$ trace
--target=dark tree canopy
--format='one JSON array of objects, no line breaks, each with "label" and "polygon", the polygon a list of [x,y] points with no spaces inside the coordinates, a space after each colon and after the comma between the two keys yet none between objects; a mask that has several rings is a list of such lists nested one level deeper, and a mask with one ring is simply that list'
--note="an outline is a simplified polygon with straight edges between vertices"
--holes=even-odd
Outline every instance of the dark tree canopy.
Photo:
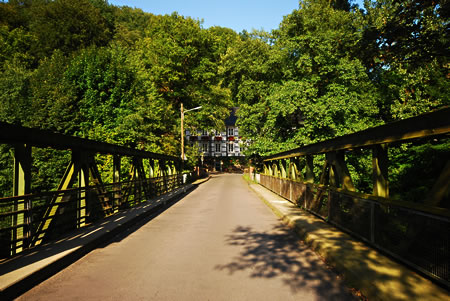
[{"label": "dark tree canopy", "polygon": [[230,108],[238,106],[240,134],[249,142],[245,153],[262,155],[335,137],[387,122],[417,115],[449,105],[449,0],[388,0],[366,1],[364,10],[347,0],[301,0],[297,9],[284,17],[278,29],[271,32],[258,31],[237,33],[230,29],[221,27],[204,28],[201,22],[175,13],[163,16],[150,14],[130,7],[116,7],[103,0],[11,0],[0,2],[0,120],[154,151],[163,151],[172,155],[179,155],[180,103],[187,108],[202,106],[202,110],[190,115],[184,122],[188,129],[220,129]]}]

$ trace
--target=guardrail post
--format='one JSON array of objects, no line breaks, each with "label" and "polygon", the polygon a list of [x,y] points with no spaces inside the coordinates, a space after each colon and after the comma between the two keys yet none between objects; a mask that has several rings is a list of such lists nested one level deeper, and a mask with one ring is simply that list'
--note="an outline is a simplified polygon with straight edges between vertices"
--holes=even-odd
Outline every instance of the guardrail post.
[{"label": "guardrail post", "polygon": [[158,176],[155,173],[155,160],[151,158],[149,160],[149,175],[151,186],[151,192],[150,192],[152,196],[157,196],[157,188],[156,179],[154,179]]},{"label": "guardrail post", "polygon": [[373,146],[373,158],[372,162],[373,168],[373,195],[387,198],[389,196],[388,173],[388,161],[387,144],[377,145]]},{"label": "guardrail post", "polygon": [[160,168],[161,175],[163,179],[163,191],[160,193],[166,193],[167,191],[167,172],[166,161],[164,160],[159,160],[159,170]]},{"label": "guardrail post", "polygon": [[337,187],[341,187],[344,189],[351,191],[356,191],[354,186],[348,169],[345,160],[345,156],[343,151],[338,151],[336,152],[331,152],[326,154],[327,160],[330,165],[330,185]]},{"label": "guardrail post", "polygon": [[[335,187],[339,187],[340,185],[340,179],[339,179],[335,164],[336,160],[336,153],[334,152],[329,152],[331,153],[326,153],[326,163],[328,166],[328,182],[331,186]],[[324,170],[324,174],[321,176],[324,176],[325,172],[325,168]]]},{"label": "guardrail post", "polygon": [[286,164],[285,160],[279,160],[278,163],[280,171],[280,178],[287,178],[286,166],[284,165]]},{"label": "guardrail post", "polygon": [[313,158],[311,155],[307,155],[306,158],[306,169],[305,182],[308,183],[314,183],[314,169]]},{"label": "guardrail post", "polygon": [[263,165],[263,173],[264,175],[268,175],[270,171],[269,170],[268,163],[264,162]]},{"label": "guardrail post", "polygon": [[83,152],[75,152],[73,160],[76,167],[75,168],[78,172],[78,187],[79,191],[77,201],[77,228],[84,227],[86,224],[87,210],[87,206],[89,202],[89,169],[87,162],[88,161],[87,154]]},{"label": "guardrail post", "polygon": [[148,190],[147,183],[147,178],[145,174],[145,171],[142,159],[141,157],[134,157],[133,160],[135,166],[136,172],[136,183],[138,186],[138,192],[137,190],[138,196],[138,201],[141,202],[142,200],[142,190],[146,199],[150,199],[149,188]]},{"label": "guardrail post", "polygon": [[[32,217],[30,213],[31,207],[31,200],[26,198],[22,200],[18,200],[14,202],[14,211],[23,211],[14,215],[12,221],[12,226],[15,227],[12,231],[11,255],[14,255],[23,251],[23,250],[29,243],[31,221]],[[31,193],[31,146],[23,144],[14,145],[14,169],[13,192],[14,197]]]},{"label": "guardrail post", "polygon": [[119,211],[119,207],[122,201],[122,191],[120,181],[121,183],[121,157],[118,155],[114,155],[113,158],[113,183],[117,183],[114,186],[114,195],[113,208],[113,212],[116,213]]},{"label": "guardrail post", "polygon": [[300,168],[300,164],[298,156],[290,159],[289,170],[290,170],[289,174],[291,175],[288,177],[295,181],[298,180],[302,180],[303,177]]}]

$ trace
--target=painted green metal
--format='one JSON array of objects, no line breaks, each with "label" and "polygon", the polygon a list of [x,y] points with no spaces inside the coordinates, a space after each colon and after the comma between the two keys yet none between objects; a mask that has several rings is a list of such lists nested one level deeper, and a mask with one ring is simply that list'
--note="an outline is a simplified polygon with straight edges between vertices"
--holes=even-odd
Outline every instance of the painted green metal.
[{"label": "painted green metal", "polygon": [[89,185],[89,175],[90,177],[88,162],[88,158],[86,153],[76,153],[77,158],[74,160],[75,168],[77,172],[78,184],[78,188],[80,188],[79,193],[77,200],[77,228],[85,227],[86,223],[87,211],[87,206],[89,202],[89,193],[87,193],[87,188]]},{"label": "painted green metal", "polygon": [[122,185],[120,184],[121,180],[121,157],[118,155],[113,155],[113,176],[114,190],[113,211],[113,213],[117,213],[119,210],[119,206],[122,200]]},{"label": "painted green metal", "polygon": [[5,144],[26,144],[30,146],[43,147],[49,147],[54,149],[65,150],[69,149],[82,152],[108,154],[134,157],[151,158],[177,161],[182,159],[173,156],[138,150],[122,146],[76,137],[69,136],[52,132],[50,131],[30,128],[9,124],[4,122],[0,122],[0,143]]},{"label": "painted green metal", "polygon": [[388,169],[388,159],[387,146],[388,145],[384,144],[374,146],[372,151],[373,155],[372,163],[373,167],[373,196],[385,197],[385,198],[389,197]]},{"label": "painted green metal", "polygon": [[[55,222],[55,218],[64,212],[72,210],[66,205],[74,202],[75,211],[72,219],[76,220],[76,227],[83,227],[87,225],[95,202],[100,202],[94,205],[100,208],[105,216],[116,213],[130,194],[135,198],[143,199],[140,191],[128,192],[124,191],[121,176],[121,157],[131,157],[134,161],[131,180],[127,186],[134,190],[142,190],[144,196],[147,200],[151,194],[150,178],[161,176],[165,192],[170,184],[171,189],[179,182],[166,178],[177,176],[181,159],[173,156],[137,150],[121,146],[76,137],[72,137],[43,130],[29,128],[0,122],[0,143],[13,145],[15,151],[13,191],[12,196],[19,196],[13,199],[12,213],[5,213],[11,216],[11,227],[3,229],[11,232],[11,256],[21,252],[26,248],[38,245],[42,243]],[[72,158],[61,180],[56,192],[53,193],[41,216],[35,221],[36,227],[31,234],[30,229],[32,221],[31,200],[35,195],[25,196],[31,193],[31,177],[32,147],[50,148],[58,150],[71,150]],[[111,188],[107,188],[103,182],[95,160],[95,154],[105,154],[113,157],[113,182]],[[143,163],[143,159],[149,159],[148,178]]]},{"label": "painted green metal", "polygon": [[[33,238],[31,246],[35,246],[41,244],[45,236],[46,232],[49,228],[54,216],[56,215],[60,203],[70,197],[66,195],[57,195],[51,200],[50,205],[44,214],[41,222],[36,231],[37,235]],[[59,191],[66,190],[71,187],[72,187],[72,183],[76,180],[77,174],[76,166],[72,160],[68,166],[62,179],[61,180],[57,190]]]},{"label": "painted green metal", "polygon": [[[324,153],[326,159],[318,183],[344,189],[348,191],[356,191],[346,164],[344,151],[351,151],[358,148],[372,148],[373,190],[373,196],[389,198],[388,161],[387,151],[388,143],[401,143],[419,138],[432,137],[438,135],[448,135],[450,131],[450,108],[445,108],[434,112],[373,128],[363,131],[295,149],[265,157],[262,161],[268,166],[275,166],[280,165],[282,178],[286,176],[281,161],[301,157],[306,157],[306,168],[305,183],[314,183],[313,162],[312,156]],[[450,192],[450,175],[449,168],[445,168],[430,194],[426,202],[436,206]],[[278,176],[277,172],[273,172],[269,175]]]},{"label": "painted green metal", "polygon": [[[343,151],[339,151],[337,152],[331,152],[326,154],[327,160],[331,166],[330,171],[333,175],[334,187],[341,187],[347,190],[352,191],[356,191],[348,169],[346,165]],[[331,174],[330,177],[331,179]]]},{"label": "painted green metal", "polygon": [[[89,140],[63,136],[56,134],[9,125],[5,127],[1,122],[0,127],[16,130],[28,144],[24,143],[17,143],[19,138],[8,135],[4,131],[0,131],[0,143],[14,142],[14,176],[12,196],[1,200],[3,204],[12,204],[10,211],[2,212],[2,216],[11,216],[11,222],[7,227],[3,226],[0,231],[9,235],[10,246],[8,248],[11,256],[15,255],[30,247],[36,246],[64,231],[59,229],[61,225],[69,230],[86,226],[95,219],[101,218],[118,212],[120,208],[132,207],[154,195],[164,193],[182,184],[181,178],[178,174],[181,159],[175,157],[139,151]],[[57,149],[71,149],[72,157],[56,191],[35,194],[31,194],[32,146],[43,147],[53,147]],[[95,159],[96,154],[105,154],[113,158],[112,184],[104,184]],[[124,156],[132,158],[131,180],[122,181],[121,168],[121,161]],[[42,213],[32,222],[32,202],[37,202]],[[34,136],[44,134],[41,141]],[[144,166],[144,160],[148,160],[148,166]],[[63,146],[61,141],[69,143]],[[5,245],[1,250],[5,254]],[[43,201],[48,198],[48,203]],[[132,202],[128,203],[129,198]]]},{"label": "painted green metal", "polygon": [[445,108],[434,112],[372,128],[352,134],[339,137],[310,145],[297,148],[265,157],[264,161],[278,160],[288,158],[329,152],[334,151],[365,147],[395,142],[403,142],[413,139],[429,137],[450,133],[450,108]]},{"label": "painted green metal", "polygon": [[314,183],[314,169],[313,158],[311,155],[307,155],[305,156],[306,160],[306,171],[305,182],[308,183]]},{"label": "painted green metal", "polygon": [[287,178],[287,174],[285,165],[285,161],[283,160],[279,160],[278,163],[279,168],[280,172],[280,177],[283,178]]},{"label": "painted green metal", "polygon": [[[14,145],[14,171],[13,192],[13,196],[17,196],[29,194],[31,191],[31,147],[23,144]],[[21,212],[13,216],[12,223],[13,228],[12,235],[12,242],[14,246],[11,249],[11,256],[22,251],[26,243],[26,241],[30,236],[29,230],[30,216],[24,212],[28,209],[32,207],[28,199],[24,199],[22,200],[18,200],[14,202],[14,210]],[[17,227],[18,225],[22,226]]]}]

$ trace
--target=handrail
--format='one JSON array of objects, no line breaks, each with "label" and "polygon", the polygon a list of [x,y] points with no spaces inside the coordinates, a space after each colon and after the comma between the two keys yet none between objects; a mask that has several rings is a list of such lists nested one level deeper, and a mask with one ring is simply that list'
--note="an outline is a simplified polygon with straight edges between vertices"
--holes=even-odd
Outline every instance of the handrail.
[{"label": "handrail", "polygon": [[100,142],[88,139],[55,133],[51,131],[33,128],[29,128],[4,122],[0,122],[0,143],[9,144],[26,144],[30,146],[43,147],[49,147],[61,150],[71,149],[71,150],[106,154],[130,156],[145,158],[150,158],[177,161],[181,160],[180,158],[173,156],[165,155],[126,147],[103,142]]},{"label": "handrail", "polygon": [[450,133],[450,106],[439,110],[403,120],[398,121],[335,138],[309,145],[274,154],[264,157],[263,161],[268,161],[277,160],[313,154],[317,154],[341,150],[363,147],[395,142],[404,142],[408,140],[428,137]]}]

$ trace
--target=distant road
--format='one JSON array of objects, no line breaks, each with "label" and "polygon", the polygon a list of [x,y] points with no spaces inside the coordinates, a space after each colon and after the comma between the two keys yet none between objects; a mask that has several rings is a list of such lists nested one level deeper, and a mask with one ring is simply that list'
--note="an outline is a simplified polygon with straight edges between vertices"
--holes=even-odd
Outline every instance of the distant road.
[{"label": "distant road", "polygon": [[327,269],[319,258],[296,239],[294,235],[285,227],[262,201],[251,191],[240,175],[223,174],[215,176],[163,213],[144,224],[117,237],[103,247],[95,250],[67,268],[23,295],[17,300],[234,300],[355,300],[333,272]]}]

